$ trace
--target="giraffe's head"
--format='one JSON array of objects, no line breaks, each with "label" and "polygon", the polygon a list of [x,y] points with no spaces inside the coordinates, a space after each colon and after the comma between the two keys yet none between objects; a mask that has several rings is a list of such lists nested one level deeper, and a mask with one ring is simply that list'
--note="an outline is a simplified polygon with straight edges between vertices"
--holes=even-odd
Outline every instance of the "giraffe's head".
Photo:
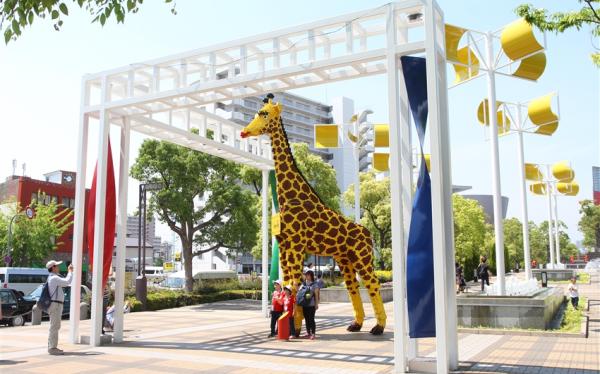
[{"label": "giraffe's head", "polygon": [[252,136],[258,136],[264,134],[270,134],[278,128],[279,124],[279,119],[282,109],[282,104],[273,102],[274,95],[269,93],[263,101],[265,103],[255,116],[253,120],[242,130],[240,135],[243,139]]}]

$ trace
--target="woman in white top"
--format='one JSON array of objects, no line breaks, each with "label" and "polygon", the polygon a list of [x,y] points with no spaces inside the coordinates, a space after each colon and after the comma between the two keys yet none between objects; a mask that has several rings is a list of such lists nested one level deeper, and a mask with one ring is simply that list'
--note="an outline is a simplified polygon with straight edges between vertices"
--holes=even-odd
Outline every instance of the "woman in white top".
[{"label": "woman in white top", "polygon": [[568,288],[569,297],[570,297],[573,308],[576,309],[578,308],[579,295],[578,294],[578,288],[576,284],[576,277],[572,277],[569,285]]}]

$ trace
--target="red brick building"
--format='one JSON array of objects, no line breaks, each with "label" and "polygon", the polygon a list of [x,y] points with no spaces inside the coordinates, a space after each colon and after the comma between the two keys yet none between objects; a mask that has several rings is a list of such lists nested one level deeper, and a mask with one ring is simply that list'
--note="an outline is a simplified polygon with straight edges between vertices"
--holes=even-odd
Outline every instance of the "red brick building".
[{"label": "red brick building", "polygon": [[[45,180],[38,180],[23,176],[9,176],[5,182],[0,184],[0,204],[16,201],[22,209],[31,204],[32,201],[37,201],[38,204],[48,204],[52,201],[59,204],[59,209],[74,209],[75,203],[75,195],[76,173],[62,170],[57,171],[45,174]],[[58,246],[53,258],[64,260],[71,260],[73,241],[73,226],[72,224],[61,237],[56,239]],[[87,257],[87,248],[84,229],[84,264]],[[90,191],[86,190],[86,203]],[[72,221],[75,216],[71,216]]]}]

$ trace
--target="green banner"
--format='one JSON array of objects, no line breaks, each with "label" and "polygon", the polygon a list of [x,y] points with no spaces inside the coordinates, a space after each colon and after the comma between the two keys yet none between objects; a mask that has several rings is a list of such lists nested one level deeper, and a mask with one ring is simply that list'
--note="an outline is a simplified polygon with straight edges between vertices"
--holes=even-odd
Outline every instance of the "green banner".
[{"label": "green banner", "polygon": [[[269,276],[269,292],[270,294],[274,291],[274,286],[273,282],[279,278],[279,249],[277,240],[274,236],[272,239],[272,249],[271,268]],[[279,213],[279,206],[277,198],[275,172],[270,170],[269,176],[269,180],[271,189],[271,193],[274,209],[274,213]]]}]

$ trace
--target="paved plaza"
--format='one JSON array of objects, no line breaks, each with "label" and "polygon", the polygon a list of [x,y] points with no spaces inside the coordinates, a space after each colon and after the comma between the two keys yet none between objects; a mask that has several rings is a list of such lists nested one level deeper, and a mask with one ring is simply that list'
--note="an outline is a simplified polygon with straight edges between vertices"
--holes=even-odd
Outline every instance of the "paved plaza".
[{"label": "paved plaza", "polygon": [[[393,366],[392,303],[387,303],[388,327],[382,336],[372,336],[367,332],[375,322],[373,318],[366,320],[364,332],[349,334],[344,329],[350,323],[352,312],[349,304],[335,303],[322,305],[317,313],[318,340],[313,341],[302,339],[286,342],[268,339],[268,320],[260,316],[260,303],[244,300],[200,305],[160,311],[127,314],[125,321],[126,343],[93,348],[86,345],[68,345],[68,321],[63,321],[59,347],[65,350],[66,355],[61,357],[49,356],[46,351],[48,323],[18,328],[0,327],[0,373],[37,373],[41,371],[64,374],[73,373],[196,373],[200,372],[221,373],[391,373]],[[591,285],[580,285],[581,293],[591,299],[589,338],[471,334],[459,334],[460,372],[561,373],[599,373],[600,366],[600,276],[594,276]],[[420,339],[419,356],[435,358],[435,343],[433,339]],[[83,321],[80,327],[83,335],[89,334],[90,321]],[[373,315],[370,305],[365,304],[369,316]]]}]

